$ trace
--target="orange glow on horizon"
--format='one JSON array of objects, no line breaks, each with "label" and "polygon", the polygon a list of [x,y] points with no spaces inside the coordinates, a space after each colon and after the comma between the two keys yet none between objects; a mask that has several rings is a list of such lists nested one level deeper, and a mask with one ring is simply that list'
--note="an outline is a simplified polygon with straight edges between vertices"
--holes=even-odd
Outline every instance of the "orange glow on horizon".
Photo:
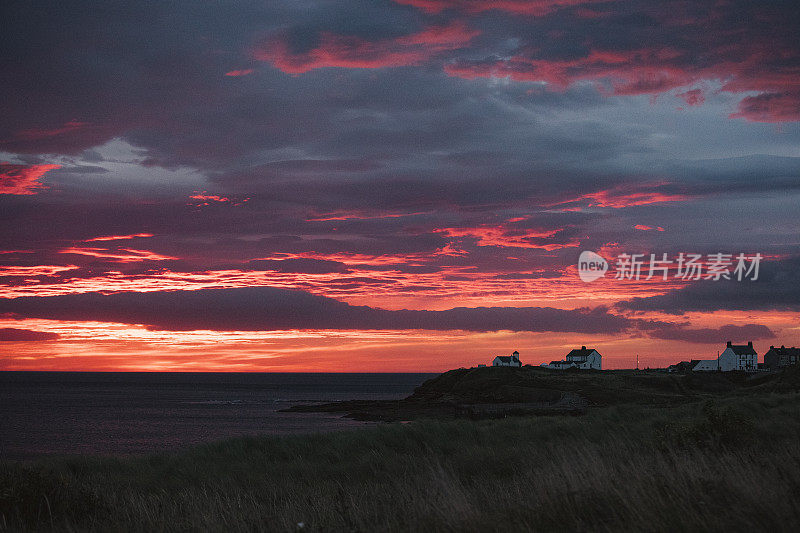
[{"label": "orange glow on horizon", "polygon": [[[567,309],[587,305],[609,305],[618,300],[662,294],[671,288],[682,286],[680,281],[642,280],[613,280],[612,276],[587,284],[579,281],[575,265],[568,267],[556,277],[505,279],[492,272],[475,272],[471,267],[443,267],[437,272],[410,273],[399,271],[400,263],[394,257],[351,256],[352,266],[349,272],[319,274],[269,271],[229,270],[190,272],[159,271],[133,276],[115,270],[89,278],[67,276],[62,280],[35,280],[31,282],[0,286],[0,297],[41,296],[94,292],[187,290],[265,286],[306,291],[314,294],[331,297],[355,305],[368,305],[391,309],[422,309],[439,310],[462,306],[549,306]],[[0,266],[0,275],[30,278],[69,271],[78,267],[8,267],[5,272]],[[357,265],[388,266],[398,264],[398,270],[374,270]],[[331,260],[346,259],[341,254],[314,256]],[[285,259],[291,257],[307,257],[307,254],[287,254],[281,257],[273,256],[268,259]],[[118,254],[126,259],[134,259],[126,254]]]},{"label": "orange glow on horizon", "polygon": [[[681,360],[713,358],[725,342],[701,344],[645,337],[598,334],[493,332],[479,333],[458,331],[436,332],[429,331],[293,330],[260,332],[198,331],[176,332],[149,330],[139,326],[100,322],[67,322],[38,319],[13,320],[0,318],[0,328],[11,327],[58,334],[58,341],[0,342],[0,370],[165,371],[320,372],[435,372],[489,363],[492,357],[520,350],[523,363],[535,365],[562,358],[572,348],[583,345],[595,347],[602,353],[604,368],[633,368],[638,354],[641,367],[663,367]],[[761,358],[770,345],[800,345],[800,329],[792,312],[773,312],[758,317],[775,331],[777,338],[756,340],[754,344]],[[753,322],[752,314],[746,312],[692,313],[680,317],[655,313],[647,318],[690,323],[692,328],[712,327],[722,324],[742,324]]]}]

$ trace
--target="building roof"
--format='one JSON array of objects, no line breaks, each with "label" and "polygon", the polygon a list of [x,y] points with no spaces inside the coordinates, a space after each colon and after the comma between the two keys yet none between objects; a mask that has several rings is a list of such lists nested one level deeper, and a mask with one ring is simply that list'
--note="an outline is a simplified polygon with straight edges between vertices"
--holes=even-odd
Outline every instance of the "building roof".
[{"label": "building roof", "polygon": [[586,346],[583,346],[579,349],[574,349],[570,351],[567,357],[587,357],[596,350],[592,348],[586,348]]},{"label": "building roof", "polygon": [[501,362],[519,362],[518,358],[517,358],[513,356],[496,356],[496,359],[500,359]]},{"label": "building roof", "polygon": [[800,348],[796,348],[794,347],[788,348],[784,346],[778,347],[770,346],[768,353],[779,355],[795,355],[800,356]]},{"label": "building roof", "polygon": [[757,355],[752,345],[753,344],[743,345],[733,345],[729,343],[726,348],[731,348],[733,352],[737,355]]},{"label": "building roof", "polygon": [[[719,368],[719,361],[716,359],[711,359],[709,360],[698,360],[697,363],[692,366],[692,369],[695,369],[699,367],[714,368]],[[694,362],[695,360],[691,361]]]}]

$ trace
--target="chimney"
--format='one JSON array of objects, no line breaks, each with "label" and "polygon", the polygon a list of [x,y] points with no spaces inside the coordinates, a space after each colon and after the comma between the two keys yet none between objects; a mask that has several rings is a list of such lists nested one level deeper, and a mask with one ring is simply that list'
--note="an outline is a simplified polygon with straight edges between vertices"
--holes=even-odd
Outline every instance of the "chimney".
[{"label": "chimney", "polygon": [[782,344],[781,349],[785,349],[785,346],[783,345]]},{"label": "chimney", "polygon": [[748,341],[748,347],[752,348],[753,347],[753,343],[752,341]]},{"label": "chimney", "polygon": [[731,347],[732,345],[731,341],[727,341],[727,347]]},{"label": "chimney", "polygon": [[585,351],[586,350],[586,346],[583,346],[582,345],[581,350]]}]

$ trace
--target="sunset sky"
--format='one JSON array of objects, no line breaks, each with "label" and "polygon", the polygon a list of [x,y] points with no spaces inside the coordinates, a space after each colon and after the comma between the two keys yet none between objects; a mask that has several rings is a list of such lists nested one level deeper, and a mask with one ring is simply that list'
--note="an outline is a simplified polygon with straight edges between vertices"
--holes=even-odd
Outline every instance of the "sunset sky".
[{"label": "sunset sky", "polygon": [[[753,343],[761,356],[772,345],[800,346],[800,12],[796,1],[720,0],[242,0],[235,2],[68,1],[3,3],[3,48],[0,63],[0,370],[435,371],[474,365],[519,349],[523,363],[547,363],[584,344],[600,350],[605,367],[661,366],[681,360],[715,357],[727,340]],[[615,258],[623,254],[733,254],[762,255],[758,279],[729,280],[664,278],[616,279]],[[578,255],[593,250],[612,263],[606,276],[589,284],[578,279]]]}]

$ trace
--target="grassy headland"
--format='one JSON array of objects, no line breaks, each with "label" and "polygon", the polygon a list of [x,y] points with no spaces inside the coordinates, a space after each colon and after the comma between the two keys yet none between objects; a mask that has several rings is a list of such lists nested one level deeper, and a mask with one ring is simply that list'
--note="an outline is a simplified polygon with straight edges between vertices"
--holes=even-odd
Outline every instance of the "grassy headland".
[{"label": "grassy headland", "polygon": [[794,368],[778,374],[748,374],[743,372],[670,374],[665,372],[624,370],[597,371],[593,370],[555,370],[530,366],[520,368],[504,367],[465,368],[448,371],[425,382],[406,399],[379,401],[348,401],[317,405],[299,405],[286,410],[300,412],[338,412],[350,417],[363,420],[401,421],[430,418],[447,419],[466,417],[475,418],[488,418],[513,414],[584,414],[587,408],[626,404],[668,406],[710,399],[776,392],[800,392],[800,369]]},{"label": "grassy headland", "polygon": [[[591,530],[698,531],[791,531],[800,526],[800,401],[795,373],[709,392],[707,383],[680,402],[647,402],[638,397],[592,407],[582,416],[524,416],[493,420],[425,420],[322,435],[233,439],[176,453],[127,458],[66,458],[2,464],[0,471],[0,530],[41,529],[107,531],[213,530],[218,531],[343,531],[407,530],[424,531]],[[574,373],[578,380],[606,380],[606,373]],[[446,374],[438,379],[461,381]],[[570,380],[563,373],[554,380]]]}]

